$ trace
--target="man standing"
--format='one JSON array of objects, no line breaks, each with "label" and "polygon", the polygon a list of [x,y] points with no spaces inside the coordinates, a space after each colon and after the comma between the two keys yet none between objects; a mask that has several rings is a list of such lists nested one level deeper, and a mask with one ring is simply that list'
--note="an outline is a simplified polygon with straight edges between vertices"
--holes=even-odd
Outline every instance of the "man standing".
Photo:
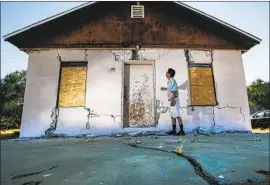
[{"label": "man standing", "polygon": [[[168,80],[167,84],[167,88],[161,88],[161,90],[163,90],[167,89],[168,99],[168,100],[170,103],[169,112],[172,122],[172,131],[171,131],[166,134],[173,135],[185,135],[185,133],[183,129],[183,123],[180,114],[180,106],[178,94],[178,89],[177,84],[174,78],[173,78],[175,75],[175,71],[176,70],[169,68],[167,72],[166,73],[166,77]],[[176,131],[176,118],[178,122],[180,127],[180,130],[177,134]]]}]

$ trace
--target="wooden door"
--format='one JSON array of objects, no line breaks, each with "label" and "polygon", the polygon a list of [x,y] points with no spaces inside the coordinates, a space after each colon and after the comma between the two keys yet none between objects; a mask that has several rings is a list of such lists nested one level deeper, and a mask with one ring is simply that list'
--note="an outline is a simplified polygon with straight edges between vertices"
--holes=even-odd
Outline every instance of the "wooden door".
[{"label": "wooden door", "polygon": [[150,127],[155,126],[154,111],[154,99],[153,78],[153,66],[149,64],[142,64],[138,65],[134,64],[125,64],[124,71],[124,127]]}]

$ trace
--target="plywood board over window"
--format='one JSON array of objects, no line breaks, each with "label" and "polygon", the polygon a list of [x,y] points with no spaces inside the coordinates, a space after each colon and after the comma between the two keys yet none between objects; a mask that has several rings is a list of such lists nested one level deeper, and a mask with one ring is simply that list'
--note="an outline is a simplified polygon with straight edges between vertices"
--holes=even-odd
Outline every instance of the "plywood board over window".
[{"label": "plywood board over window", "polygon": [[212,65],[210,64],[190,64],[188,65],[189,75],[190,93],[191,97],[191,105],[206,106],[215,105],[217,104],[215,91],[214,82],[214,78],[213,74]]},{"label": "plywood board over window", "polygon": [[61,66],[60,75],[59,95],[59,99],[58,103],[59,107],[84,107],[85,105],[86,85],[87,67],[87,63],[85,62],[62,62]]}]

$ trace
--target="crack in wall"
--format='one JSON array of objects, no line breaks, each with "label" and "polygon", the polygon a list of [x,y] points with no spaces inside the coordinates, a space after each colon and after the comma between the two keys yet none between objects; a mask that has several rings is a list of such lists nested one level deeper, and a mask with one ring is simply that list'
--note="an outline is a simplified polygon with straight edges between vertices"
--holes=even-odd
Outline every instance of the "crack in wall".
[{"label": "crack in wall", "polygon": [[162,52],[162,53],[161,55],[159,51],[158,58],[154,59],[155,60],[159,60],[166,55],[168,55],[170,52],[170,50],[166,50]]},{"label": "crack in wall", "polygon": [[157,56],[153,57],[153,56],[152,54],[150,58],[146,58],[144,55],[144,52],[147,50],[143,49],[139,49],[138,54],[139,56],[139,60],[155,60],[153,61],[159,60],[163,57],[169,54],[170,52],[170,50],[165,50],[159,51]]},{"label": "crack in wall", "polygon": [[[215,124],[215,119],[214,121],[215,117],[215,113],[214,110],[215,108],[220,109],[228,108],[235,109],[239,109],[240,113],[243,117],[243,121],[244,125],[246,120],[245,117],[245,116],[242,111],[242,107],[234,107],[227,105],[225,107],[221,107],[218,105],[219,106],[214,106],[213,109],[213,120]],[[215,81],[215,87],[216,97],[217,97],[218,92],[217,88],[218,90],[217,85],[217,84]],[[213,60],[212,57],[213,59],[213,54],[211,51],[211,60]]]},{"label": "crack in wall", "polygon": [[[220,109],[228,108],[235,109],[239,109],[240,113],[243,117],[243,123],[245,123],[246,119],[245,120],[245,116],[242,111],[242,107],[233,107],[228,105],[224,107],[214,106],[212,106],[213,110],[212,115],[213,113],[213,126],[215,126],[217,125],[216,122],[215,108]],[[213,58],[214,52],[213,50],[205,50],[205,53],[206,57],[210,57],[211,66],[212,64],[213,66],[214,60]],[[192,58],[190,51],[187,49],[184,50],[186,61],[187,63],[191,63],[192,62],[191,60],[191,56]],[[217,84],[214,80],[215,94],[216,92],[215,96],[217,104],[218,104],[217,95],[218,93],[217,88]],[[191,107],[192,109],[193,112],[195,110],[193,106],[189,106],[186,108]],[[213,74],[214,76],[214,72],[213,70]],[[179,108],[183,108],[185,107],[181,107]]]},{"label": "crack in wall", "polygon": [[185,159],[191,164],[194,169],[195,173],[199,176],[204,180],[206,181],[211,185],[217,185],[219,184],[215,177],[211,174],[205,169],[202,166],[197,160],[192,157],[182,153],[183,154],[179,154],[175,151],[171,150],[166,150],[159,148],[155,148],[144,146],[138,146],[135,141],[131,142],[127,142],[129,143],[122,142],[122,143],[127,145],[131,147],[146,149],[158,151],[175,154],[180,157],[184,158]]},{"label": "crack in wall", "polygon": [[58,49],[56,50],[57,54],[57,57],[56,57],[59,62],[61,62],[61,57],[59,53]]},{"label": "crack in wall", "polygon": [[190,54],[188,49],[184,49],[185,56],[187,64],[188,63],[192,61],[190,61],[191,57],[191,54]]},{"label": "crack in wall", "polygon": [[[115,123],[116,121],[115,122],[116,117],[118,117],[122,115],[116,114],[117,115],[109,114],[100,114],[96,113],[93,109],[87,108],[85,109],[88,111],[88,115],[86,115],[90,118],[97,117],[111,117]],[[89,119],[88,120],[89,122]]]},{"label": "crack in wall", "polygon": [[205,53],[206,57],[210,58],[210,62],[211,64],[215,61],[213,59],[214,51],[212,50],[205,50]]},{"label": "crack in wall", "polygon": [[86,107],[83,109],[87,110],[88,114],[87,113],[87,118],[86,129],[90,129],[90,124],[89,120],[91,115],[91,111],[90,108],[86,108]]},{"label": "crack in wall", "polygon": [[[45,135],[49,135],[53,133],[56,129],[58,121],[59,114],[58,99],[59,85],[61,84],[59,83],[60,77],[60,71],[59,72],[58,85],[57,94],[57,98],[55,107],[52,110],[51,117],[52,121],[49,128],[45,131]],[[57,54],[56,59],[59,61],[60,65],[60,69],[61,71],[61,57],[59,53],[58,49],[56,50]]]},{"label": "crack in wall", "polygon": [[51,115],[52,123],[50,124],[50,128],[49,128],[45,131],[45,135],[48,135],[53,133],[56,129],[58,121],[59,113],[59,109],[60,108],[57,107],[53,108]]},{"label": "crack in wall", "polygon": [[240,114],[243,116],[243,123],[245,123],[245,116],[242,111],[242,107],[234,107],[227,105],[223,107],[221,107],[217,106],[219,107],[215,107],[213,108],[222,109],[228,108],[233,109],[239,109]]},{"label": "crack in wall", "polygon": [[[126,60],[130,60],[132,57],[132,51],[130,50],[111,50],[112,54],[115,56],[115,60],[117,61],[121,61],[122,62]],[[45,134],[48,134],[56,129],[57,124],[59,115],[59,110],[57,106],[52,110],[52,112],[51,116],[52,122],[49,129],[45,131]],[[93,117],[106,116],[112,117],[114,122],[116,117],[121,115],[96,114],[94,111],[87,110],[87,108],[85,109],[88,111],[87,118],[86,128],[88,129],[90,128],[90,124],[89,120]],[[220,107],[212,106],[213,110],[212,115],[213,113],[213,126],[217,125],[216,124],[216,121],[215,108],[220,109],[226,108],[239,109],[240,113],[243,117],[243,121],[245,124],[245,116],[242,111],[242,107],[232,107],[227,105],[226,107]],[[158,124],[158,122],[161,114],[162,114],[167,112],[169,107],[156,105],[156,120]],[[187,49],[184,50],[186,60],[188,63],[191,62],[191,56],[192,58],[190,51]],[[204,52],[206,56],[211,58],[211,65],[213,62],[213,52],[212,50],[208,50]],[[158,58],[154,60],[158,60],[170,52],[169,50],[167,51],[168,50],[161,52],[158,53]],[[187,107],[180,106],[180,108],[185,109],[191,108],[192,111],[195,111],[194,106],[185,106]],[[57,54],[56,58],[60,63],[61,61],[61,57],[58,50],[56,50]],[[144,59],[143,54],[140,49],[138,52],[139,56],[140,59]],[[88,55],[87,53],[87,49],[85,49],[84,54],[84,60],[87,60]],[[217,85],[215,82],[215,86],[217,90]],[[116,70],[112,68],[110,71]],[[216,93],[217,95],[217,91],[216,89]],[[180,87],[179,85],[178,90]]]},{"label": "crack in wall", "polygon": [[88,59],[87,56],[88,58],[87,50],[88,49],[85,49],[84,54],[84,61],[88,61]]},{"label": "crack in wall", "polygon": [[215,126],[216,125],[215,120],[215,110],[214,112],[215,108],[213,105],[212,109],[213,107],[213,126]]},{"label": "crack in wall", "polygon": [[111,50],[111,52],[114,56],[115,57],[115,61],[116,61],[125,62],[123,61],[131,60],[132,58],[132,50]]}]

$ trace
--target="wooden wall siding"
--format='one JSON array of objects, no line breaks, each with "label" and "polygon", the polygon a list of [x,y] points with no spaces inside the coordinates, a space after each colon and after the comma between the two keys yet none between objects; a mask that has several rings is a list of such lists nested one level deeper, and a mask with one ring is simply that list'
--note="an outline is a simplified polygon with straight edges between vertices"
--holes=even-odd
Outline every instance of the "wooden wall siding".
[{"label": "wooden wall siding", "polygon": [[43,40],[41,44],[44,47],[57,47],[61,46],[68,47],[76,46],[101,47],[126,47],[138,45],[142,45],[142,47],[173,47],[182,48],[186,47],[193,48],[210,48],[217,49],[221,48],[232,49],[236,49],[235,44],[217,35],[207,31],[206,24],[204,28],[200,28],[193,24],[190,24],[188,18],[180,19],[170,14],[169,11],[165,12],[149,6],[145,6],[145,19],[130,19],[130,5],[126,4],[125,6],[106,12],[107,14],[91,20],[84,24],[78,25],[74,22],[73,30],[67,30],[57,33],[52,37]]}]

